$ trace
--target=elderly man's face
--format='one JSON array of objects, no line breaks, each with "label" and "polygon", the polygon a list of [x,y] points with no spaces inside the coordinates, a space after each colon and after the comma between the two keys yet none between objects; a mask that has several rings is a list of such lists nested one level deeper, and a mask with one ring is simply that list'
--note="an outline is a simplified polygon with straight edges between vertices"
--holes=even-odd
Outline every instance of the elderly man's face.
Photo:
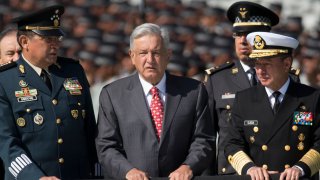
[{"label": "elderly man's face", "polygon": [[255,65],[257,77],[262,85],[267,87],[273,90],[279,90],[288,78],[289,71],[291,66],[291,58],[289,57],[285,58],[275,57],[273,58],[262,58],[256,61]]},{"label": "elderly man's face", "polygon": [[21,49],[17,41],[16,33],[11,33],[3,37],[3,38],[0,43],[0,64],[3,64],[12,60],[14,61],[18,60]]},{"label": "elderly man's face", "polygon": [[148,35],[140,37],[134,40],[133,45],[133,49],[131,49],[129,53],[132,61],[140,75],[148,82],[154,85],[158,83],[164,75],[167,65],[169,61],[169,56],[170,52],[163,47],[163,42],[161,37],[156,35]]}]

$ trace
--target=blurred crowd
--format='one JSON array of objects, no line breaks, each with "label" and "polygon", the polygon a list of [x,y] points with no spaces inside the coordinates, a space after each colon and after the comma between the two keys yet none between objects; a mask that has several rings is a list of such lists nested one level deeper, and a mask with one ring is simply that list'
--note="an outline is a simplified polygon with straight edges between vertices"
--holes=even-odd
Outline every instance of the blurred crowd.
[{"label": "blurred crowd", "polygon": [[[187,3],[182,3],[178,0],[146,0],[137,5],[133,5],[126,1],[90,0],[61,0],[49,1],[27,0],[1,0],[0,5],[0,26],[5,27],[12,18],[48,5],[58,3],[63,4],[66,8],[62,23],[63,28],[66,34],[63,41],[60,55],[80,60],[92,88],[92,92],[99,92],[104,85],[134,72],[135,70],[128,55],[129,41],[129,35],[134,27],[144,22],[150,22],[155,23],[169,30],[171,40],[170,47],[174,52],[167,70],[174,74],[191,77],[200,80],[204,79],[206,68],[217,66],[234,59],[234,42],[232,36],[232,26],[226,17],[226,8],[208,6],[205,1],[191,1]],[[270,3],[269,7],[280,16],[280,23],[272,31],[300,39],[300,45],[295,56],[294,67],[301,70],[300,77],[302,83],[315,87],[320,87],[320,28],[311,32],[305,32],[302,23],[302,16],[290,16],[282,19],[282,3]]]}]

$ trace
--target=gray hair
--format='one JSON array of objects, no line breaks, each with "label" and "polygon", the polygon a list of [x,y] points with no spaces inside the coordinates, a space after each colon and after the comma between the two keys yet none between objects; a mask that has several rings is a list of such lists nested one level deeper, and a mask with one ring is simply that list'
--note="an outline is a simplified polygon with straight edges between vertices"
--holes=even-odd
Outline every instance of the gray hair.
[{"label": "gray hair", "polygon": [[17,34],[18,30],[16,25],[10,24],[9,25],[5,27],[3,31],[1,31],[0,36],[0,42],[5,36],[13,34]]},{"label": "gray hair", "polygon": [[163,28],[159,28],[161,27],[157,25],[152,23],[145,23],[141,25],[136,27],[133,31],[130,37],[130,49],[134,48],[133,47],[133,41],[138,38],[148,35],[156,35],[161,37],[162,39],[163,45],[165,49],[168,49],[170,41],[169,38],[169,34],[167,30]]}]

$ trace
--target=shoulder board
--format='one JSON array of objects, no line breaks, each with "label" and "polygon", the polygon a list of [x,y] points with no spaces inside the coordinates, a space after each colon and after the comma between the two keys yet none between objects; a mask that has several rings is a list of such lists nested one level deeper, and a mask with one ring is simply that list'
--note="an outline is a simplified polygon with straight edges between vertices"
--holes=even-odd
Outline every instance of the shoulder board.
[{"label": "shoulder board", "polygon": [[13,61],[10,61],[6,63],[0,65],[0,72],[4,71],[11,68],[16,66],[17,64],[17,63]]},{"label": "shoulder board", "polygon": [[291,69],[289,73],[291,74],[295,74],[293,75],[299,76],[301,71],[298,67],[298,69],[292,68]]},{"label": "shoulder board", "polygon": [[227,62],[219,66],[215,66],[205,70],[208,75],[211,75],[217,72],[232,66],[234,65],[234,62],[230,61],[227,61]]}]

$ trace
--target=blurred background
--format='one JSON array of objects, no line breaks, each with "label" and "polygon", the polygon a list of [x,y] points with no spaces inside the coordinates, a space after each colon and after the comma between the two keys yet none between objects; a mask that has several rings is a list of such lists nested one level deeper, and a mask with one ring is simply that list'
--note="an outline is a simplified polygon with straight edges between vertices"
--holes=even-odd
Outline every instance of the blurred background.
[{"label": "blurred background", "polygon": [[[4,28],[13,17],[47,6],[58,3],[63,4],[66,8],[62,20],[62,25],[66,35],[63,41],[60,55],[80,60],[91,86],[92,93],[99,92],[104,85],[133,73],[135,70],[128,55],[129,36],[135,26],[145,22],[156,23],[169,30],[171,40],[170,47],[174,52],[167,70],[178,75],[187,76],[200,80],[204,80],[204,69],[220,65],[235,58],[234,53],[234,41],[232,37],[232,24],[226,19],[226,10],[236,0],[106,0],[0,0],[0,28]],[[318,88],[320,84],[320,68],[319,64],[320,52],[320,24],[320,0],[281,0],[261,0],[256,2],[270,8],[280,16],[280,23],[271,31],[299,38],[300,45],[295,54],[294,67],[301,70],[300,76],[302,83]]]}]

